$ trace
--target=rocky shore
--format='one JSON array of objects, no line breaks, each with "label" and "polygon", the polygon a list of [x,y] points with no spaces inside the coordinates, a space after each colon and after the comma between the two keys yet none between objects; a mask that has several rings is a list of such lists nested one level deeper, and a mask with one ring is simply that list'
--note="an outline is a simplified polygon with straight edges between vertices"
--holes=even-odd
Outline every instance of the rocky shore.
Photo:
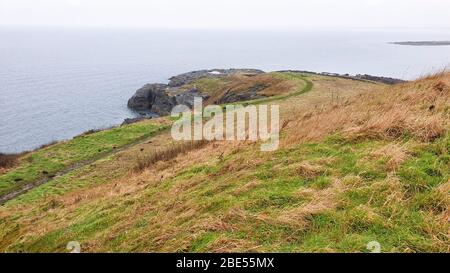
[{"label": "rocky shore", "polygon": [[415,46],[450,46],[450,41],[407,41],[403,42],[393,42],[389,44],[392,44],[398,45]]},{"label": "rocky shore", "polygon": [[382,83],[390,85],[406,82],[405,80],[398,79],[394,78],[378,76],[376,76],[365,74],[355,74],[357,75],[344,74],[325,72],[317,72],[298,70],[282,70],[277,72],[286,72],[301,73],[318,75],[335,77],[348,79],[360,81],[370,81]]}]

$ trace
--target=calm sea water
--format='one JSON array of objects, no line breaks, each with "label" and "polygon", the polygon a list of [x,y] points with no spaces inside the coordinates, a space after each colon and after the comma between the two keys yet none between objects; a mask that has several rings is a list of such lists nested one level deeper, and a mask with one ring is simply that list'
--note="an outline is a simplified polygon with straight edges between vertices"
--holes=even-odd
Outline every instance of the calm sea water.
[{"label": "calm sea water", "polygon": [[410,79],[446,67],[450,62],[450,47],[413,47],[393,45],[386,43],[393,41],[426,40],[450,40],[450,30],[399,30],[379,31],[373,30],[333,31],[313,30],[275,32],[271,31],[244,32],[220,31],[92,30],[94,29],[4,28],[0,29],[0,152],[18,152],[31,149],[54,140],[68,139],[89,129],[107,127],[119,124],[126,118],[135,115],[126,108],[126,102],[136,89],[149,82],[166,82],[170,76],[197,69],[216,68],[257,68],[265,70],[297,69],[321,72],[361,73]]}]

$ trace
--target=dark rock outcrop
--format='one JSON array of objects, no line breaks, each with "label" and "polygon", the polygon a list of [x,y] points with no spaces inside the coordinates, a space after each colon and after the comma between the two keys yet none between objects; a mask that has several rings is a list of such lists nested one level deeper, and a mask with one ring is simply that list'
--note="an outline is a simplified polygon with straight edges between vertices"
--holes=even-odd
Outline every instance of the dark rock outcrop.
[{"label": "dark rock outcrop", "polygon": [[176,99],[168,95],[166,91],[168,86],[164,84],[148,84],[136,91],[136,93],[128,100],[128,107],[138,112],[142,113],[149,112],[154,113],[161,116],[164,115],[168,115],[173,107],[176,105]]},{"label": "dark rock outcrop", "polygon": [[175,95],[175,99],[177,104],[180,105],[185,105],[189,107],[189,108],[193,108],[194,102],[194,98],[196,97],[200,97],[204,100],[208,99],[210,97],[207,95],[202,93],[197,89],[191,89],[191,90],[183,92],[179,94]]},{"label": "dark rock outcrop", "polygon": [[[202,97],[205,101],[209,96],[200,92],[197,88],[187,90],[180,87],[198,79],[205,78],[218,78],[227,77],[236,74],[255,75],[263,73],[263,71],[254,69],[214,69],[212,70],[206,70],[194,71],[186,73],[170,78],[169,84],[148,84],[138,90],[128,102],[128,107],[137,112],[142,116],[152,117],[156,115],[161,116],[169,115],[173,107],[177,105],[185,105],[191,108],[193,107],[195,97]],[[225,102],[232,102],[241,100],[255,98],[257,90],[252,90],[243,94],[230,96]]]},{"label": "dark rock outcrop", "polygon": [[361,75],[362,74],[359,74],[355,76],[355,78],[372,81],[377,82],[379,82],[391,85],[401,83],[406,81],[398,79],[393,78],[385,77],[374,76],[365,74]]},{"label": "dark rock outcrop", "polygon": [[209,97],[196,89],[186,91],[184,90],[181,91],[176,88],[172,88],[164,84],[148,84],[136,91],[136,92],[128,102],[128,107],[139,113],[141,116],[149,118],[161,116],[169,115],[174,107],[177,105],[185,105],[191,108],[193,107],[195,97],[201,97],[205,100]]}]

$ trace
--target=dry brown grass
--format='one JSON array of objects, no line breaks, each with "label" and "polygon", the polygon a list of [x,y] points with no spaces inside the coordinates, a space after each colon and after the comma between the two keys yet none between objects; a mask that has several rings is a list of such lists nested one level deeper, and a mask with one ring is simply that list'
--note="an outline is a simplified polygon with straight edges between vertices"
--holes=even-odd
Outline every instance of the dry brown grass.
[{"label": "dry brown grass", "polygon": [[401,164],[409,157],[407,147],[406,149],[406,144],[402,144],[394,142],[380,148],[372,152],[371,155],[375,157],[379,157],[386,158],[386,169],[389,171],[393,171],[393,172],[397,171]]},{"label": "dry brown grass", "polygon": [[[441,194],[442,198],[443,207],[446,208],[440,214],[439,218],[441,218],[442,222],[446,223],[450,223],[450,179],[449,181],[441,185],[437,188],[437,191]],[[450,231],[449,229],[448,234],[449,240],[450,238]]]},{"label": "dry brown grass", "polygon": [[266,96],[272,96],[289,93],[295,88],[297,84],[295,82],[287,80],[273,74],[268,73],[249,77],[245,75],[235,75],[230,78],[227,83],[222,86],[212,94],[210,98],[208,99],[207,104],[215,104],[220,103],[221,98],[228,93],[234,93],[238,94],[246,91],[252,88],[259,87],[261,90],[257,92],[259,95]]},{"label": "dry brown grass", "polygon": [[[21,216],[20,229],[8,244],[19,240],[27,243],[72,225],[83,223],[82,219],[91,219],[92,211],[97,208],[118,216],[106,230],[90,235],[83,243],[83,251],[153,251],[160,252],[189,251],[193,242],[209,232],[220,234],[200,250],[216,252],[264,251],[268,248],[252,236],[254,227],[265,222],[280,227],[288,227],[302,232],[311,225],[311,216],[338,210],[345,201],[341,195],[349,189],[360,190],[373,189],[373,196],[368,203],[370,207],[382,195],[394,218],[404,213],[399,205],[408,197],[402,184],[392,172],[387,179],[368,185],[357,175],[333,179],[331,185],[324,189],[302,187],[292,193],[302,201],[281,211],[247,211],[242,204],[207,212],[209,202],[202,202],[211,194],[221,197],[219,201],[228,199],[230,194],[235,196],[244,195],[256,188],[265,186],[264,182],[252,177],[248,180],[239,179],[242,174],[254,172],[261,162],[269,161],[273,153],[262,154],[256,151],[260,144],[251,142],[216,142],[195,147],[193,143],[173,143],[167,135],[160,135],[148,142],[122,152],[106,170],[113,172],[115,168],[132,169],[136,164],[136,154],[143,155],[142,167],[137,167],[138,172],[100,183],[90,184],[59,196],[51,196],[46,201],[51,209],[44,212],[38,202],[27,205],[18,204],[7,210],[0,210],[0,218]],[[290,122],[285,126],[286,138],[304,130],[295,127],[300,123],[319,128],[318,132],[307,132],[292,139],[297,143],[308,137],[322,137],[327,132],[363,125],[375,115],[387,108],[385,101],[393,97],[364,101],[371,95],[364,95],[353,101],[328,108],[309,108],[299,104],[311,104],[311,98],[321,102],[320,93],[316,90],[298,98],[292,98],[287,106],[293,105],[291,109],[298,109],[298,116],[289,115]],[[294,160],[274,166],[274,170],[281,173],[286,169],[313,179],[324,172],[320,165],[333,163],[334,157],[326,157],[320,160],[298,162]],[[408,103],[417,100],[417,105],[408,106],[405,121],[412,122],[410,114],[415,118],[420,111],[433,113],[432,118],[441,116],[442,120],[435,118],[438,126],[446,119],[439,102],[433,111],[429,110],[428,99],[434,99],[429,95],[424,96],[427,101],[418,98],[410,91],[401,94]],[[374,151],[372,156],[387,157],[387,168],[394,170],[409,156],[407,147],[395,143]],[[200,173],[188,178],[170,179],[198,164],[202,166],[217,166],[219,161],[223,166],[212,173]],[[362,205],[361,209],[368,218],[378,217],[370,208]],[[444,228],[431,225],[425,232],[438,235]],[[366,109],[359,109],[353,117],[347,115],[358,107],[353,104],[362,100]],[[248,238],[236,238],[228,234],[241,231],[248,233]],[[449,220],[449,211],[445,210],[441,214],[428,216]],[[285,233],[283,240],[293,242],[297,234]],[[236,187],[220,196],[221,185]],[[274,242],[269,250],[278,251],[278,243]],[[446,89],[441,85],[435,88],[438,93]],[[316,120],[324,122],[325,129],[320,130],[323,124],[314,124]],[[438,189],[448,194],[448,187],[443,186]],[[334,119],[335,110],[343,114]],[[331,247],[320,250],[337,251]],[[381,110],[374,110],[379,102]],[[424,127],[422,133],[431,130]],[[407,130],[416,130],[413,125]],[[221,184],[214,185],[219,179]],[[314,83],[318,87],[322,82]],[[340,120],[343,124],[334,124]],[[414,137],[421,138],[419,133]]]},{"label": "dry brown grass", "polygon": [[288,93],[295,89],[297,85],[298,84],[294,81],[284,81],[286,82],[282,82],[272,85],[265,89],[259,92],[259,95],[270,97],[271,96],[275,96]]},{"label": "dry brown grass", "polygon": [[373,193],[368,202],[367,205],[373,205],[372,203],[376,202],[377,199],[381,199],[385,200],[383,207],[389,207],[392,211],[392,215],[396,215],[396,212],[399,208],[398,204],[402,205],[406,203],[408,199],[407,193],[403,186],[403,185],[399,178],[394,174],[389,174],[384,180],[373,183],[372,185],[366,186],[363,185],[355,186],[353,188],[362,190],[367,189]]},{"label": "dry brown grass", "polygon": [[259,186],[261,182],[256,180],[254,181],[249,182],[233,191],[233,194],[237,196],[249,191]]},{"label": "dry brown grass", "polygon": [[338,205],[339,201],[337,197],[342,192],[345,190],[345,186],[340,180],[336,179],[329,188],[321,190],[314,189],[308,188],[303,188],[298,191],[297,195],[310,200],[307,204],[288,210],[284,212],[276,218],[276,222],[284,224],[293,226],[297,228],[302,229],[306,228],[310,221],[307,220],[308,217],[321,213],[334,208]]},{"label": "dry brown grass", "polygon": [[[245,144],[241,142],[231,144],[226,142],[216,142],[215,145],[208,145],[209,142],[205,142],[203,146],[190,150],[177,149],[178,151],[182,150],[184,152],[177,155],[172,152],[170,154],[175,157],[168,161],[158,161],[139,171],[122,178],[103,184],[92,187],[88,187],[64,196],[60,199],[67,207],[71,206],[76,207],[84,203],[90,202],[93,200],[112,199],[130,195],[140,192],[145,188],[157,186],[163,181],[172,177],[181,171],[192,166],[194,162],[198,164],[202,162],[208,161],[212,158],[217,158],[222,154],[230,153]],[[163,194],[167,194],[172,197],[202,182],[201,180],[193,180],[188,183],[176,187],[171,191]],[[168,143],[170,144],[161,146],[161,151],[170,150],[177,145]],[[133,161],[130,165],[136,167],[136,158],[129,158]],[[153,151],[147,158],[153,158],[152,154],[158,151]],[[161,135],[160,141],[164,141],[165,136]],[[157,145],[157,141],[153,141],[150,145]],[[140,149],[132,151],[135,155]]]},{"label": "dry brown grass", "polygon": [[342,132],[345,137],[352,139],[366,138],[373,139],[387,139],[391,140],[407,136],[411,136],[421,141],[427,142],[432,141],[442,136],[448,128],[450,117],[449,103],[450,95],[450,73],[443,73],[420,80],[403,84],[391,86],[360,95],[339,105],[322,106],[313,110],[309,113],[297,117],[296,121],[290,123],[287,127],[292,130],[289,137],[283,142],[286,145],[313,140],[317,140],[335,132]]},{"label": "dry brown grass", "polygon": [[317,177],[322,174],[323,174],[323,171],[321,167],[316,165],[313,165],[307,162],[303,162],[294,167],[295,168],[296,174],[300,175],[306,178],[311,179]]},{"label": "dry brown grass", "polygon": [[202,139],[201,141],[195,141],[183,142],[180,144],[171,146],[164,149],[151,154],[150,155],[138,157],[136,164],[134,168],[135,171],[140,172],[148,168],[153,165],[157,162],[162,161],[167,161],[172,159],[176,157],[181,154],[184,154],[190,151],[195,150],[204,146],[210,142]]},{"label": "dry brown grass", "polygon": [[210,252],[215,253],[228,253],[251,252],[256,252],[259,247],[262,247],[260,246],[254,246],[253,242],[250,242],[246,240],[242,239],[233,239],[227,238],[223,236],[215,241],[209,246]]}]

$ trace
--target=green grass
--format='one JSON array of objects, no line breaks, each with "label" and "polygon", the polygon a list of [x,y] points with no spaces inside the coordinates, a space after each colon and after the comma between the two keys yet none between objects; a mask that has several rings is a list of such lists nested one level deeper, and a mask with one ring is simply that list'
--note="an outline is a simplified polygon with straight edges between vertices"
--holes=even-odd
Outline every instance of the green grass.
[{"label": "green grass", "polygon": [[283,100],[296,96],[304,94],[312,90],[313,88],[313,82],[308,79],[308,76],[302,74],[294,73],[273,73],[276,75],[285,79],[285,80],[296,81],[297,87],[295,91],[288,94],[275,96],[247,101],[236,103],[241,104],[245,106],[250,105],[255,105],[265,103],[269,103],[274,101]]},{"label": "green grass", "polygon": [[24,205],[39,201],[43,198],[50,198],[60,196],[68,192],[99,184],[105,183],[114,179],[118,178],[126,174],[128,170],[124,165],[119,168],[114,168],[114,161],[120,160],[115,156],[108,156],[93,163],[69,172],[66,174],[56,177],[48,182],[36,188],[9,201],[6,206]]},{"label": "green grass", "polygon": [[[243,243],[242,250],[249,246],[256,246],[256,251],[293,252],[368,252],[366,244],[374,240],[381,243],[383,252],[438,252],[446,250],[445,243],[437,244],[436,233],[442,242],[446,242],[445,229],[434,217],[445,209],[442,194],[436,189],[450,178],[448,166],[448,151],[440,149],[448,143],[448,136],[429,145],[409,141],[413,155],[402,164],[397,175],[397,184],[388,180],[384,161],[368,157],[371,152],[387,144],[387,142],[371,140],[351,142],[334,135],[322,142],[305,144],[277,151],[255,167],[243,167],[236,172],[227,170],[258,150],[230,154],[220,162],[197,165],[183,171],[159,184],[145,189],[137,195],[128,195],[115,199],[81,205],[65,217],[69,219],[64,226],[37,237],[26,237],[16,242],[10,238],[19,231],[14,228],[12,219],[0,221],[0,228],[5,231],[0,234],[2,240],[12,240],[7,251],[64,251],[68,240],[77,240],[88,246],[93,240],[101,245],[100,250],[129,251],[182,251],[197,252],[210,251],[222,242]],[[280,216],[306,205],[317,198],[334,203],[329,208],[305,214],[301,225],[294,217],[286,222],[278,220]],[[296,167],[301,161],[320,166],[321,170],[315,177],[305,176],[296,172]],[[320,197],[320,193],[332,188],[336,179],[342,181],[346,189],[336,193],[333,200],[325,200],[330,196]],[[205,229],[200,223],[211,223],[210,217],[221,219],[229,229]],[[52,211],[58,210],[58,201],[44,205],[41,210],[49,211],[47,217],[49,221],[53,218]],[[410,190],[417,181],[421,181],[428,187]],[[299,194],[300,190],[311,189],[314,194],[310,196]],[[191,208],[196,210],[194,215],[182,215]],[[252,181],[258,181],[253,187],[247,188],[243,186]],[[392,195],[406,193],[392,201]],[[236,209],[242,213],[228,213]],[[129,218],[137,210],[139,215]],[[268,220],[261,220],[262,215]],[[165,233],[172,234],[166,238]]]},{"label": "green grass", "polygon": [[222,86],[227,83],[227,80],[222,78],[201,78],[203,79],[199,79],[188,85],[188,87],[195,87],[201,92],[207,94],[212,94],[216,91]]},{"label": "green grass", "polygon": [[449,154],[448,150],[450,146],[450,137],[448,136],[433,144],[419,146],[412,152],[416,155],[404,164],[399,172],[399,175],[403,182],[407,185],[407,189],[409,193],[417,193],[429,191],[441,183],[442,179],[448,176],[450,168]]},{"label": "green grass", "polygon": [[217,233],[211,232],[205,232],[207,233],[201,235],[193,241],[190,247],[189,252],[199,252],[206,251],[207,248],[209,244],[217,239],[218,235]]},{"label": "green grass", "polygon": [[[250,215],[264,214],[273,219],[284,212],[308,203],[309,200],[294,194],[300,189],[309,187],[319,191],[327,189],[331,183],[331,177],[349,181],[351,177],[358,177],[358,182],[348,190],[340,194],[337,206],[322,213],[313,214],[306,218],[308,223],[304,230],[295,229],[295,223],[285,225],[278,223],[263,223],[252,218],[244,222],[240,219],[233,223],[238,229],[225,235],[234,239],[240,239],[235,234],[245,234],[244,238],[252,238],[254,245],[260,245],[267,251],[291,251],[308,252],[312,251],[367,252],[366,246],[368,242],[376,240],[381,243],[384,251],[444,251],[443,245],[439,246],[432,242],[433,235],[425,232],[429,225],[437,224],[428,216],[427,211],[443,212],[442,201],[444,197],[436,193],[424,195],[417,193],[414,198],[402,200],[390,207],[386,205],[392,192],[385,180],[388,175],[382,161],[373,160],[366,157],[369,152],[385,144],[381,141],[367,141],[356,143],[338,142],[334,137],[320,143],[303,145],[288,151],[280,151],[267,162],[259,166],[254,174],[249,173],[249,178],[240,178],[247,182],[256,178],[262,182],[255,188],[239,195],[234,199],[224,198],[241,183],[235,182],[229,187],[215,193],[209,199],[198,200],[197,190],[188,196],[201,203],[216,203],[214,211],[223,211],[231,207],[242,207]],[[325,158],[333,158],[332,163],[322,165],[328,175],[321,175],[313,179],[305,177],[295,177],[288,167],[279,169],[273,167],[285,162],[288,157],[292,163],[304,161],[318,162]],[[444,164],[447,153],[428,158],[427,147],[418,149],[418,154],[403,164],[401,169],[409,169],[414,161],[417,169]],[[432,190],[450,178],[448,169],[437,177],[433,171],[425,178],[423,173],[412,173],[408,179],[401,179],[400,192],[408,188],[412,181],[424,179]],[[209,189],[211,185],[203,185]],[[423,161],[422,156],[428,159]],[[216,234],[211,238],[220,236]],[[440,141],[445,142],[448,138]],[[443,234],[442,240],[446,239]]]},{"label": "green grass", "polygon": [[143,122],[134,124],[110,129],[76,137],[69,141],[61,142],[33,152],[23,158],[20,164],[12,170],[7,173],[0,176],[0,196],[6,194],[19,188],[23,185],[55,174],[74,164],[102,157],[115,150],[132,143],[151,136],[163,128],[163,126],[154,125],[148,122]]}]

